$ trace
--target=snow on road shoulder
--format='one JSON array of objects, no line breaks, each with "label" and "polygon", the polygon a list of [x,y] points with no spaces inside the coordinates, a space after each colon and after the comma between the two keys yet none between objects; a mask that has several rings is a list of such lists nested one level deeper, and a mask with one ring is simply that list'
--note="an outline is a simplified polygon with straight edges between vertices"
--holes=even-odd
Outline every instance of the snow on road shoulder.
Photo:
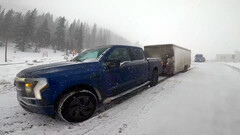
[{"label": "snow on road shoulder", "polygon": [[240,70],[240,62],[232,63],[234,62],[231,62],[227,63],[222,63],[236,69]]}]

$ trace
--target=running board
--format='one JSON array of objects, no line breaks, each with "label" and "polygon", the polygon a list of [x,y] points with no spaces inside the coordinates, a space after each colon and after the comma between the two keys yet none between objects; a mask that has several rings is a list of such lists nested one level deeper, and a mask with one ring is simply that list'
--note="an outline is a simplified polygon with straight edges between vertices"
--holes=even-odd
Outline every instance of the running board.
[{"label": "running board", "polygon": [[103,102],[103,104],[105,104],[109,103],[113,100],[120,97],[132,92],[135,90],[147,85],[151,82],[149,81],[146,82],[142,84],[127,91],[119,94],[115,96],[106,98]]}]

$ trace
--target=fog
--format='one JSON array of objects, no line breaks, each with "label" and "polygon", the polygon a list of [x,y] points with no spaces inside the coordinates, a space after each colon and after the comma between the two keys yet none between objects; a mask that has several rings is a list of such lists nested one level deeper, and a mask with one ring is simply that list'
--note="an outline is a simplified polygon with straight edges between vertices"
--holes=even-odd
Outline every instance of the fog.
[{"label": "fog", "polygon": [[50,12],[57,16],[65,16],[69,21],[78,18],[82,20],[93,24],[95,22],[102,27],[110,29],[118,34],[127,38],[133,43],[139,41],[141,46],[151,44],[156,44],[173,43],[192,50],[192,54],[199,53],[203,53],[207,59],[214,59],[217,53],[234,53],[235,50],[240,50],[240,7],[239,9],[240,1],[238,0],[196,0],[192,1],[188,0],[127,0],[116,0],[112,1],[108,0],[47,0],[0,0],[0,4],[5,8],[9,9],[12,8],[17,11],[21,11],[26,12],[27,10],[37,8],[38,13],[45,12]]}]

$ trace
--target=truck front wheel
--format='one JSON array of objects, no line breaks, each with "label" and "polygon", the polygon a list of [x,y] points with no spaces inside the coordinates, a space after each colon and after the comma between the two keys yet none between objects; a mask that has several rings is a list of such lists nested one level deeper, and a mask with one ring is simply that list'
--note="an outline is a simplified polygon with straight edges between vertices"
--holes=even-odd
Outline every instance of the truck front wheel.
[{"label": "truck front wheel", "polygon": [[158,81],[158,72],[155,68],[155,70],[153,70],[152,76],[150,81],[150,85],[151,87],[157,85]]},{"label": "truck front wheel", "polygon": [[97,104],[98,104],[96,96],[91,92],[86,90],[81,90],[83,91],[75,91],[65,94],[62,99],[60,99],[57,112],[59,117],[64,120],[68,122],[81,122],[86,120],[90,118],[95,112],[97,108]]}]

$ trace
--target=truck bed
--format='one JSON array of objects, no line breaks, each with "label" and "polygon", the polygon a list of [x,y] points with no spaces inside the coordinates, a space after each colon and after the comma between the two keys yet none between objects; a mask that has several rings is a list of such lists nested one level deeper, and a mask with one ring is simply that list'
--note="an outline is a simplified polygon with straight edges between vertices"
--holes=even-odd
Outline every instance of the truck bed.
[{"label": "truck bed", "polygon": [[[159,58],[147,58],[149,65],[148,64],[149,71],[153,71],[155,67],[156,68],[157,66],[158,74],[160,74],[164,71],[163,70],[161,63],[161,59]],[[149,72],[149,80],[152,75],[152,72]]]}]

